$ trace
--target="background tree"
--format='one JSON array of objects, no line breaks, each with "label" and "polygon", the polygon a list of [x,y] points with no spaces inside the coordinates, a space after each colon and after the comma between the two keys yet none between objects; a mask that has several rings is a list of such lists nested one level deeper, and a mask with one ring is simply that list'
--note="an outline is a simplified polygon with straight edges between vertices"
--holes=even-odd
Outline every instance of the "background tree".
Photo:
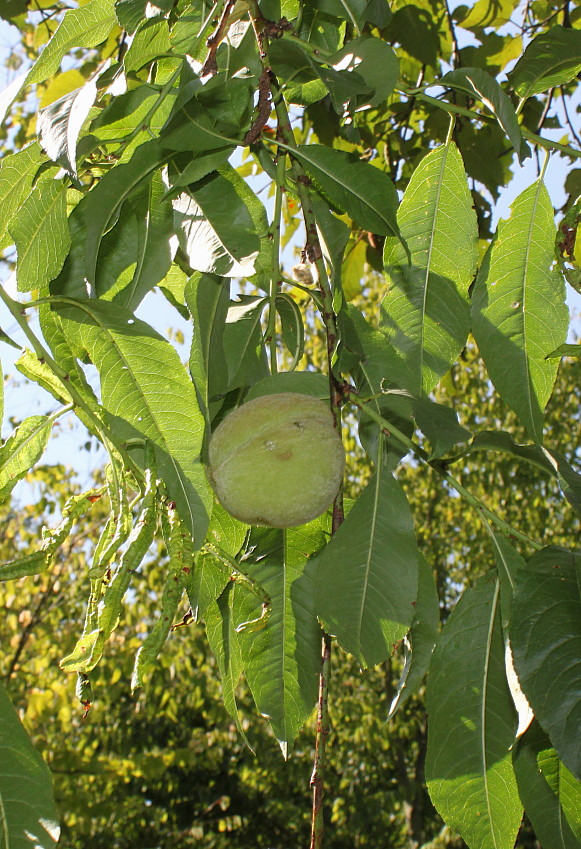
[{"label": "background tree", "polygon": [[[475,5],[452,12],[446,4],[360,2],[164,3],[153,8],[139,0],[92,0],[78,8],[11,3],[5,14],[22,28],[25,69],[2,99],[15,121],[0,176],[4,216],[0,247],[10,249],[18,300],[5,289],[0,294],[26,345],[17,367],[60,403],[48,416],[28,416],[1,447],[0,492],[3,498],[43,455],[53,423],[73,410],[110,458],[100,486],[66,499],[59,524],[43,532],[37,549],[12,555],[0,572],[5,580],[52,573],[68,536],[105,511],[98,539],[82,544],[83,582],[88,592],[83,631],[59,663],[64,671],[78,674],[80,699],[88,705],[101,662],[137,597],[149,609],[131,673],[131,689],[155,688],[160,652],[174,622],[202,619],[221,679],[224,704],[242,737],[253,734],[236,702],[241,675],[286,757],[316,710],[311,847],[323,844],[324,790],[333,775],[327,702],[333,638],[352,659],[334,662],[347,686],[357,665],[382,686],[398,645],[408,656],[396,705],[414,713],[385,739],[390,765],[376,773],[400,810],[397,828],[404,845],[420,845],[439,828],[420,782],[424,766],[432,803],[470,847],[512,847],[525,807],[543,844],[568,847],[579,841],[579,677],[572,661],[580,643],[577,538],[558,529],[534,537],[526,503],[513,510],[514,465],[500,480],[489,474],[498,451],[533,467],[541,515],[553,509],[546,475],[578,513],[581,488],[574,457],[562,454],[543,418],[562,354],[578,355],[578,346],[565,346],[568,324],[563,278],[578,286],[578,202],[570,197],[559,235],[544,179],[552,149],[572,161],[581,155],[570,111],[581,55],[576,6]],[[328,400],[336,428],[349,427],[348,504],[339,492],[329,515],[290,530],[243,526],[215,502],[204,468],[209,435],[228,412],[244,401],[285,390]],[[194,326],[188,373],[172,345],[134,313],[155,286]],[[515,164],[535,153],[540,172],[495,231],[491,207]],[[454,399],[460,385],[467,395],[480,371],[462,368],[470,330],[487,369],[489,401],[460,423]],[[289,817],[274,805],[266,839],[288,840]],[[488,549],[470,521],[469,541],[458,549],[455,541],[467,509],[483,523]],[[374,832],[346,802],[348,828],[364,846]],[[406,478],[421,473],[433,490],[416,506]],[[454,607],[467,561],[483,573]],[[494,411],[497,392],[519,420],[511,432]],[[281,249],[292,237],[301,243],[301,263],[290,270]],[[185,808],[175,808],[174,837],[193,827]],[[416,696],[428,668],[428,727]],[[30,122],[31,92],[41,101],[36,140]],[[360,287],[364,268],[384,270],[368,291]],[[473,458],[485,463],[487,487],[470,475]],[[22,824],[11,813],[4,828],[11,838],[21,837]],[[232,300],[233,282],[243,278],[254,290]],[[433,561],[434,527],[442,537],[442,558]],[[565,131],[557,143],[544,135],[550,123]],[[273,192],[267,209],[260,200],[265,179]],[[356,708],[345,695],[345,728]],[[331,813],[341,829],[340,792]],[[461,31],[472,34],[478,45],[465,47]],[[148,822],[138,805],[134,828]],[[35,840],[52,846],[54,830]],[[40,330],[24,317],[37,312]],[[32,805],[40,827],[48,818]],[[566,178],[572,192],[578,168]]]}]

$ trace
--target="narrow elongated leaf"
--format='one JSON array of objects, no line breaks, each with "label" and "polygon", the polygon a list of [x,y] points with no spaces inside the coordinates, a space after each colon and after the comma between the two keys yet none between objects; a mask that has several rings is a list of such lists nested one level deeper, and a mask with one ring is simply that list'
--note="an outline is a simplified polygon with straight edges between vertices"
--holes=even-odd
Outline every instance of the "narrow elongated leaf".
[{"label": "narrow elongated leaf", "polygon": [[71,239],[67,223],[66,186],[62,181],[45,181],[39,183],[21,207],[10,225],[10,233],[18,251],[18,260],[16,272],[19,290],[27,292],[36,289],[44,290],[49,282],[57,276],[62,267],[70,247]]},{"label": "narrow elongated leaf", "polygon": [[41,165],[46,159],[38,143],[35,142],[17,153],[4,157],[0,169],[0,203],[2,211],[0,218],[0,251],[12,244],[12,240],[8,229],[16,213],[31,191],[34,178]]},{"label": "narrow elongated leaf", "polygon": [[225,394],[228,386],[228,375],[224,350],[223,333],[229,305],[229,284],[223,278],[213,275],[195,274],[188,280],[185,290],[185,300],[192,317],[194,328],[189,364],[193,381],[199,396],[202,400],[204,414],[208,416],[209,399]]},{"label": "narrow elongated leaf", "polygon": [[521,130],[515,110],[510,99],[496,80],[485,71],[479,68],[462,68],[448,73],[442,78],[441,83],[474,96],[481,100],[493,114],[501,127],[509,138],[521,163],[530,155],[529,147],[522,137]]},{"label": "narrow elongated leaf", "polygon": [[553,254],[551,246],[555,229],[553,208],[546,188],[540,180],[520,194],[513,204],[509,220],[500,222],[496,238],[479,272],[474,289],[472,308],[473,332],[492,381],[500,395],[517,414],[535,441],[542,443],[543,411],[551,393],[559,362],[545,359],[547,355],[565,341],[568,327],[568,312],[565,302],[564,284],[560,275],[552,270]]},{"label": "narrow elongated leaf", "polygon": [[65,14],[62,21],[54,34],[31,69],[26,80],[27,84],[39,83],[45,80],[59,69],[61,61],[70,50],[77,47],[93,47],[105,40],[116,22],[114,11],[114,0],[89,0],[89,2],[77,9],[69,9]]},{"label": "narrow elongated leaf", "polygon": [[201,546],[205,536],[212,502],[212,495],[200,457],[204,426],[194,387],[189,380],[175,349],[149,326],[118,305],[92,300],[78,303],[78,307],[61,306],[60,311],[68,340],[78,348],[87,352],[100,373],[102,402],[120,439],[147,438],[155,445],[158,472],[165,482],[170,498],[176,501],[180,514],[194,537],[197,547]]},{"label": "narrow elongated leaf", "polygon": [[188,258],[190,265],[196,270],[228,277],[251,276],[255,273],[255,263],[261,248],[261,236],[265,238],[267,231],[266,214],[262,205],[233,168],[228,165],[193,185],[173,202],[180,243]]},{"label": "narrow elongated leaf", "polygon": [[249,385],[266,376],[269,370],[263,355],[264,348],[262,339],[261,320],[262,313],[269,299],[259,296],[241,296],[239,300],[232,303],[228,310],[223,337],[224,349],[228,371],[228,390]]},{"label": "narrow elongated leaf", "polygon": [[581,779],[581,669],[579,661],[581,654],[581,556],[552,547],[542,551],[529,561],[528,568],[517,573],[515,595],[513,600],[510,636],[516,670],[524,692],[542,726],[549,735],[562,761],[580,781]]},{"label": "narrow elongated leaf", "polygon": [[339,68],[352,70],[356,69],[357,75],[361,77],[371,93],[366,95],[360,95],[356,94],[348,105],[349,111],[354,111],[365,106],[378,106],[386,101],[398,80],[399,66],[398,60],[392,47],[383,40],[370,36],[350,40],[344,48],[331,58],[335,69]]},{"label": "narrow elongated leaf", "polygon": [[24,420],[0,448],[0,501],[5,500],[18,481],[22,479],[40,458],[45,450],[52,429],[53,419],[45,416],[31,416]]},{"label": "narrow elongated leaf", "polygon": [[581,785],[561,762],[549,739],[536,722],[520,742],[514,757],[514,767],[521,798],[541,845],[555,849],[581,849]]},{"label": "narrow elongated leaf", "polygon": [[126,72],[137,71],[153,60],[170,52],[169,26],[166,20],[162,18],[142,19],[124,59],[124,67]]},{"label": "narrow elongated leaf", "polygon": [[465,592],[443,630],[433,656],[428,680],[427,701],[429,728],[426,776],[432,801],[446,822],[459,832],[471,849],[512,849],[522,816],[522,810],[511,760],[511,750],[516,728],[515,712],[505,675],[505,648],[502,634],[499,583],[487,577]]},{"label": "narrow elongated leaf", "polygon": [[37,123],[37,129],[42,147],[53,161],[58,163],[70,173],[76,176],[76,157],[77,141],[82,127],[97,96],[97,85],[95,80],[89,80],[83,87],[72,92],[59,99],[40,111]]},{"label": "narrow elongated leaf", "polygon": [[116,295],[115,301],[130,310],[135,310],[148,292],[164,279],[170,268],[175,250],[171,250],[170,241],[173,231],[173,215],[170,201],[164,199],[164,188],[160,173],[154,173],[152,179],[130,204],[134,210],[137,224],[136,243],[136,262],[135,269],[131,282]]},{"label": "narrow elongated leaf", "polygon": [[385,660],[391,655],[394,644],[405,636],[414,618],[418,584],[418,554],[410,509],[402,488],[389,472],[380,467],[355,504],[341,527],[318,558],[316,589],[317,613],[327,633],[337,637],[343,648],[354,655],[362,667],[372,666]]},{"label": "narrow elongated leaf", "polygon": [[315,184],[334,206],[345,212],[361,227],[379,235],[400,237],[396,214],[398,203],[397,193],[388,175],[366,162],[353,155],[321,145],[301,145],[293,152]]},{"label": "narrow elongated leaf", "polygon": [[0,94],[0,124],[2,124],[12,104],[20,92],[25,82],[28,71],[25,71],[15,77],[9,85],[4,88]]},{"label": "narrow elongated leaf", "polygon": [[524,53],[508,76],[511,85],[521,98],[525,99],[554,87],[570,82],[581,71],[581,31],[556,25],[547,31],[536,36],[528,45]]},{"label": "narrow elongated leaf", "polygon": [[423,555],[419,553],[418,558],[419,571],[418,576],[418,593],[416,609],[409,636],[406,640],[406,657],[403,672],[397,687],[397,693],[390,706],[388,719],[391,719],[396,712],[419,688],[428,670],[436,643],[439,623],[439,602],[437,590],[431,568]]},{"label": "narrow elongated leaf", "polygon": [[476,271],[478,234],[475,215],[461,157],[454,144],[441,146],[427,155],[414,173],[398,211],[398,222],[402,236],[410,250],[412,267],[407,266],[407,258],[398,241],[392,238],[385,240],[384,263],[389,280],[389,289],[382,303],[381,328],[406,366],[406,387],[416,394],[430,391],[455,361],[467,338],[469,327],[468,289]]},{"label": "narrow elongated leaf", "polygon": [[86,224],[86,276],[90,285],[95,285],[97,260],[103,236],[115,221],[124,202],[136,188],[152,178],[152,174],[165,160],[165,155],[157,141],[151,141],[138,147],[128,163],[117,166],[100,179],[97,185],[86,197],[83,208]]},{"label": "narrow elongated leaf", "polygon": [[[285,757],[288,753],[298,732],[311,712],[317,699],[320,661],[321,634],[314,607],[314,563],[308,557],[324,545],[325,537],[321,523],[316,521],[304,526],[286,530],[254,529],[250,539],[251,559],[243,562],[250,575],[269,595],[271,604],[270,615],[265,625],[258,631],[242,631],[240,638],[244,670],[259,711],[268,717]],[[256,617],[243,613],[244,619]],[[251,596],[247,593],[244,600],[251,601]]]},{"label": "narrow elongated leaf", "polygon": [[4,685],[0,683],[0,750],[2,754],[0,773],[0,842],[3,847],[18,849],[54,849],[60,837],[59,819],[54,799],[51,774],[23,726],[6,692]]},{"label": "narrow elongated leaf", "polygon": [[238,713],[235,691],[243,670],[243,664],[233,611],[235,593],[240,592],[233,582],[228,581],[219,598],[208,606],[205,616],[205,624],[208,641],[217,661],[222,685],[222,693],[225,706],[235,721],[239,732],[243,739],[247,742]]},{"label": "narrow elongated leaf", "polygon": [[281,323],[282,337],[287,348],[292,357],[292,360],[287,369],[291,372],[297,366],[304,352],[304,326],[301,312],[296,302],[291,296],[286,293],[280,293],[276,299],[276,309],[280,317]]}]

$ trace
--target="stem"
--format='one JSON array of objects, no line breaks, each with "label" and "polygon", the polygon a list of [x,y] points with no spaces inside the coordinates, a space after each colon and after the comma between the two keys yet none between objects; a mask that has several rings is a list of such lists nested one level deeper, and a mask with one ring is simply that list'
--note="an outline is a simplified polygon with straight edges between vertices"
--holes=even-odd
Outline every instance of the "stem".
[{"label": "stem", "polygon": [[479,499],[472,494],[438,462],[430,461],[428,453],[393,424],[385,419],[371,407],[357,398],[351,392],[350,397],[352,402],[370,418],[378,424],[385,434],[393,435],[413,452],[418,459],[434,470],[472,506],[488,519],[506,535],[518,539],[537,550],[541,550],[543,546],[499,517],[482,503]]},{"label": "stem", "polygon": [[270,360],[271,374],[276,374],[278,369],[277,362],[276,311],[276,302],[281,278],[280,255],[281,219],[282,212],[283,188],[286,156],[280,152],[276,164],[276,180],[274,213],[270,232],[272,237],[272,266],[270,283],[268,324],[266,333],[266,337],[270,347]]},{"label": "stem", "polygon": [[[269,55],[269,43],[264,27],[264,20],[256,0],[248,0],[250,17],[255,34],[264,71],[269,74],[272,96],[277,119],[277,140],[284,143],[289,153],[291,166],[301,207],[306,233],[305,256],[316,268],[322,304],[322,317],[326,332],[328,374],[332,414],[336,429],[341,433],[341,407],[343,399],[341,388],[333,373],[333,360],[338,340],[337,318],[334,311],[333,294],[318,234],[316,218],[311,199],[310,182],[299,161],[292,153],[297,147],[287,107],[276,78],[272,71]],[[329,733],[328,700],[330,670],[331,636],[324,634],[320,676],[314,763],[311,779],[312,796],[311,837],[310,849],[321,849],[324,830],[323,796],[327,738]],[[344,518],[342,488],[333,503],[332,533],[336,533]],[[278,172],[276,181],[281,182]]]},{"label": "stem", "polygon": [[331,671],[331,637],[324,633],[322,643],[321,670],[319,680],[319,691],[317,711],[315,754],[310,784],[313,795],[310,849],[319,849],[322,845],[324,829],[323,799],[324,793],[324,780],[326,756],[326,745],[329,732],[328,702],[329,682]]},{"label": "stem", "polygon": [[[486,115],[428,95],[423,91],[409,90],[401,88],[396,90],[405,96],[410,97],[414,96],[419,101],[424,102],[437,107],[449,113],[465,116],[472,120],[476,120],[488,123],[495,123],[494,117]],[[523,137],[533,143],[550,151],[556,150],[572,158],[581,158],[581,151],[571,147],[542,137],[521,125],[520,129]]]},{"label": "stem", "polygon": [[[142,479],[142,471],[133,461],[123,446],[119,444],[114,435],[94,412],[70,379],[67,373],[51,355],[32,330],[23,315],[23,311],[31,305],[21,304],[10,297],[1,285],[0,287],[0,298],[7,307],[31,345],[37,356],[46,363],[62,384],[65,394],[70,396],[74,405],[82,410],[95,428],[107,450],[111,453],[109,446],[113,446],[122,459],[126,467],[132,471],[138,481]],[[42,299],[36,303],[47,303],[47,299]]]}]

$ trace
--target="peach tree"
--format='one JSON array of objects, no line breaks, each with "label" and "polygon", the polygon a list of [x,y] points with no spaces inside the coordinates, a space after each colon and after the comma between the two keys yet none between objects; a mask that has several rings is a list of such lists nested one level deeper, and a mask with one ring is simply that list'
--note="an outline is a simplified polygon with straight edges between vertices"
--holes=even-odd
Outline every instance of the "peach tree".
[{"label": "peach tree", "polygon": [[[581,67],[581,13],[576,3],[479,2],[452,10],[446,2],[367,0],[89,0],[76,6],[51,0],[9,0],[3,15],[26,34],[22,70],[0,97],[6,140],[0,178],[0,246],[10,269],[0,299],[17,332],[0,339],[19,348],[18,371],[55,398],[51,412],[22,419],[0,448],[0,496],[4,499],[44,454],[55,421],[72,413],[108,454],[103,486],[69,498],[57,526],[45,528],[37,547],[0,566],[0,578],[8,582],[49,571],[59,549],[98,501],[109,512],[98,541],[86,551],[87,612],[74,650],[60,660],[63,673],[77,674],[80,701],[91,705],[91,677],[124,613],[125,594],[147,592],[141,581],[154,540],[163,540],[169,559],[164,585],[158,588],[158,616],[135,657],[131,687],[143,689],[173,627],[201,619],[220,672],[224,702],[244,739],[235,696],[242,675],[287,758],[300,730],[315,712],[311,849],[323,847],[326,746],[332,709],[331,649],[334,640],[365,670],[401,653],[401,676],[390,717],[427,681],[428,747],[425,772],[432,801],[444,820],[473,849],[511,849],[525,810],[545,849],[581,846],[581,554],[578,549],[581,488],[578,456],[565,457],[544,437],[544,414],[562,357],[579,357],[579,345],[569,343],[565,284],[581,289],[580,142],[573,119]],[[466,588],[443,624],[428,546],[419,547],[401,472],[411,463],[436,472],[449,499],[451,556],[454,526],[471,510],[489,533],[491,569]],[[275,440],[264,421],[246,422],[242,447],[256,434],[264,454],[245,460],[244,486],[291,519],[245,524],[216,499],[208,472],[210,436],[248,402],[277,415],[277,397],[296,395],[297,413],[285,414],[283,455],[298,451],[309,485],[266,473]],[[570,506],[569,548],[534,538],[472,493],[462,478],[463,461],[473,453],[504,452],[551,482]],[[48,775],[3,693],[0,733],[13,765],[0,780],[5,816],[0,824],[7,845],[53,846],[58,834]],[[433,394],[463,355],[471,334],[485,364],[491,386],[521,423],[510,433],[497,418],[465,427],[461,407],[437,403]],[[345,498],[335,484],[311,521],[297,525],[301,504],[319,485],[310,472],[325,451],[327,437],[314,428],[306,448],[288,437],[305,429],[301,408],[328,406],[328,426],[349,445]],[[190,355],[185,367],[175,346],[137,314],[152,289],[192,325]],[[495,203],[511,178],[522,181],[532,158],[538,170],[517,193],[508,216],[496,223]],[[557,217],[545,177],[558,160],[568,196]],[[358,465],[373,468],[363,487],[353,487]],[[364,297],[370,276],[381,298]]]}]

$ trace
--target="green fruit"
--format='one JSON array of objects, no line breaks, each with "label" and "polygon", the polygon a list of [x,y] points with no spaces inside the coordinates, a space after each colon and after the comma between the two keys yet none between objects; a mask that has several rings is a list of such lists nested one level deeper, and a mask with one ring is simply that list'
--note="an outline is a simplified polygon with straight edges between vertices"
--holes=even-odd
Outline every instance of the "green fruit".
[{"label": "green fruit", "polygon": [[345,462],[345,454],[341,438],[334,426],[332,415],[327,405],[313,397],[296,393],[280,393],[257,398],[241,406],[225,418],[212,435],[209,448],[209,477],[219,501],[231,515],[248,524],[284,528],[303,524],[317,517],[331,505],[341,485]]}]

